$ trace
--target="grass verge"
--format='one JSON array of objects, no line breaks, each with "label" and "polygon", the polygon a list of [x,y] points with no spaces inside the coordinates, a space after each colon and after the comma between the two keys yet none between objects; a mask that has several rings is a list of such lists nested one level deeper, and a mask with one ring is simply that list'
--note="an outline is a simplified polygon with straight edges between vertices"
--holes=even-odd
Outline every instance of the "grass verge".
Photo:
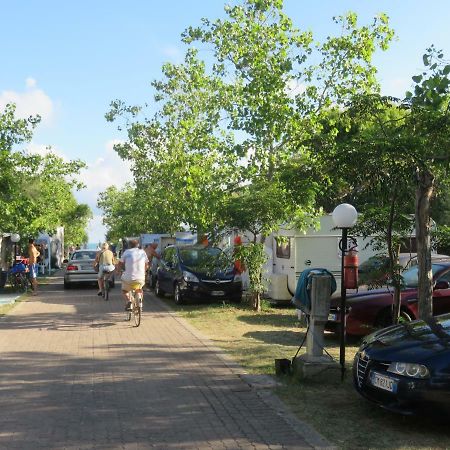
[{"label": "grass verge", "polygon": [[[280,377],[281,385],[276,389],[276,393],[300,419],[308,423],[335,445],[344,449],[376,449],[380,448],[399,449],[439,449],[450,448],[450,431],[444,419],[427,417],[404,417],[387,412],[366,401],[357,394],[352,385],[351,374],[352,359],[357,350],[358,341],[349,341],[346,351],[347,376],[342,384],[339,378],[325,384],[314,382],[299,382],[288,376]],[[307,330],[300,326],[294,310],[289,308],[274,308],[265,304],[262,313],[256,313],[243,305],[218,304],[177,306],[169,297],[164,300],[176,311],[227,353],[250,373],[275,375],[274,362],[275,358],[293,358]],[[325,339],[326,350],[337,360],[339,359],[339,338],[332,334],[326,334]],[[306,349],[302,349],[299,354],[304,353]]]}]

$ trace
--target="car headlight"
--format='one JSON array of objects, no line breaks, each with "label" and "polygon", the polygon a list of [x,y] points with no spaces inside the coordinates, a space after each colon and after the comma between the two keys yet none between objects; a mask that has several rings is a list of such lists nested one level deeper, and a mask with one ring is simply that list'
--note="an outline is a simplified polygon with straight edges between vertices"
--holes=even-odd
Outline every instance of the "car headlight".
[{"label": "car headlight", "polygon": [[409,377],[422,379],[429,378],[430,374],[428,368],[425,366],[420,364],[410,363],[396,362],[392,362],[389,366],[387,370],[389,372],[400,375]]},{"label": "car headlight", "polygon": [[199,282],[199,279],[192,273],[187,271],[183,271],[182,275],[184,280],[187,282]]},{"label": "car headlight", "polygon": [[234,276],[234,280],[235,282],[239,282],[242,281],[242,277],[241,274],[235,274]]}]

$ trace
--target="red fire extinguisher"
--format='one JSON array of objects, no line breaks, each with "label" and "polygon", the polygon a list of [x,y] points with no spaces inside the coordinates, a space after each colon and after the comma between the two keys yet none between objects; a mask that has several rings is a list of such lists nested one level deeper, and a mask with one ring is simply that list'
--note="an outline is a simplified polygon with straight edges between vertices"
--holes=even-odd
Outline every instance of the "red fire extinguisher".
[{"label": "red fire extinguisher", "polygon": [[358,289],[358,267],[359,259],[357,254],[357,250],[353,247],[347,251],[344,257],[344,287],[347,289]]}]

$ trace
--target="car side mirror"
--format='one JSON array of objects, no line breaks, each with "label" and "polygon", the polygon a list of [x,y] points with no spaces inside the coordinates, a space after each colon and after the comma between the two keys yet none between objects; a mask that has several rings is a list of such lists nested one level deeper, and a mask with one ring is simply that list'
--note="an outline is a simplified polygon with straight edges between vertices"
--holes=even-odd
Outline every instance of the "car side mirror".
[{"label": "car side mirror", "polygon": [[450,282],[443,280],[437,282],[434,288],[436,290],[450,289]]}]

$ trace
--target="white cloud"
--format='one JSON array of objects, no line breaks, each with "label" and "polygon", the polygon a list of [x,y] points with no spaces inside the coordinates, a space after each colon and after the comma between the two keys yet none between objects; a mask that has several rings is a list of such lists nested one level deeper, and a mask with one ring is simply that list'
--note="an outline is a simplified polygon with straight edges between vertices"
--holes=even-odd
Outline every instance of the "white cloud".
[{"label": "white cloud", "polygon": [[29,88],[35,88],[37,84],[36,80],[34,78],[28,77],[26,80],[26,87]]},{"label": "white cloud", "polygon": [[[126,182],[130,182],[133,180],[129,162],[121,160],[113,148],[115,144],[122,142],[118,140],[111,140],[106,142],[103,150],[93,162],[87,162],[87,168],[81,171],[78,180],[87,186],[80,191],[74,192],[78,202],[88,204],[94,213],[94,217],[91,221],[88,231],[89,237],[89,242],[97,243],[104,240],[106,230],[102,222],[102,217],[96,205],[99,193],[103,191],[108,187],[113,185],[119,188],[124,186]],[[34,154],[45,155],[51,152],[59,156],[68,162],[71,159],[61,151],[52,147],[32,142],[26,148],[27,152]]]},{"label": "white cloud", "polygon": [[106,231],[106,227],[102,224],[102,215],[94,215],[89,224],[88,228],[89,242],[94,243],[103,242],[105,239]]},{"label": "white cloud", "polygon": [[285,91],[290,98],[295,98],[295,96],[304,93],[306,89],[306,86],[298,81],[299,80],[291,79],[286,83],[286,86]]},{"label": "white cloud", "polygon": [[180,62],[183,58],[183,53],[181,49],[173,45],[167,45],[161,49],[161,53],[166,57],[177,62]]},{"label": "white cloud", "polygon": [[113,148],[114,144],[122,142],[118,140],[111,140],[106,143],[103,152],[92,162],[87,162],[88,167],[81,172],[79,180],[85,184],[86,188],[75,194],[78,201],[89,205],[94,212],[94,217],[91,221],[88,232],[89,236],[89,241],[94,243],[104,240],[106,230],[102,223],[102,216],[96,205],[99,193],[103,191],[112,184],[118,188],[123,187],[125,183],[133,180],[129,162],[121,160]]},{"label": "white cloud", "polygon": [[64,160],[65,161],[69,161],[69,159],[64,153],[57,149],[48,145],[40,144],[39,144],[35,142],[32,142],[26,146],[25,149],[28,154],[35,154],[39,155],[44,156],[50,153],[52,153],[58,156]]},{"label": "white cloud", "polygon": [[98,195],[97,194],[112,185],[119,187],[123,186],[127,182],[132,181],[132,175],[130,169],[130,162],[121,160],[113,148],[114,145],[121,142],[118,140],[111,140],[106,143],[104,152],[94,161],[89,163],[87,169],[82,171],[80,178],[87,186],[87,190],[92,194]]},{"label": "white cloud", "polygon": [[403,98],[407,90],[411,90],[412,82],[411,77],[404,77],[402,78],[394,78],[387,80],[383,83],[383,91],[386,95],[390,95],[396,97]]},{"label": "white cloud", "polygon": [[20,92],[9,90],[2,91],[0,94],[0,108],[3,109],[9,103],[14,103],[16,106],[16,116],[22,118],[27,118],[32,115],[40,115],[42,120],[41,123],[48,125],[52,123],[54,112],[54,105],[51,99],[43,90],[38,88],[36,80],[30,77],[25,80],[26,87],[24,91]]}]

